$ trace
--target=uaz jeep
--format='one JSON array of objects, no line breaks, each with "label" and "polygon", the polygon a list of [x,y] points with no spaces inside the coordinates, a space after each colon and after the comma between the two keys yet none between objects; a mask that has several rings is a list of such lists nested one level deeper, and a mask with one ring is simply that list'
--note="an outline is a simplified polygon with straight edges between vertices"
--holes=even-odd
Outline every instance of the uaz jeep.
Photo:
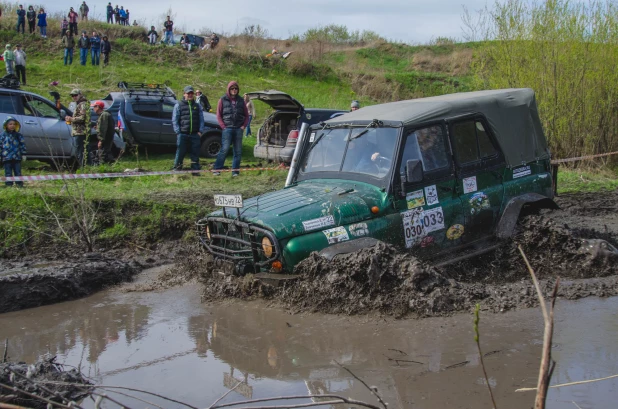
[{"label": "uaz jeep", "polygon": [[530,89],[508,89],[454,94],[371,106],[303,129],[285,188],[243,201],[241,197],[219,196],[215,201],[224,208],[197,222],[200,243],[224,269],[237,274],[254,273],[292,273],[295,265],[315,250],[328,257],[372,246],[381,241],[412,251],[415,255],[442,263],[478,254],[493,248],[497,238],[510,237],[523,206],[555,207],[550,170],[550,154],[538,115],[534,92]]}]

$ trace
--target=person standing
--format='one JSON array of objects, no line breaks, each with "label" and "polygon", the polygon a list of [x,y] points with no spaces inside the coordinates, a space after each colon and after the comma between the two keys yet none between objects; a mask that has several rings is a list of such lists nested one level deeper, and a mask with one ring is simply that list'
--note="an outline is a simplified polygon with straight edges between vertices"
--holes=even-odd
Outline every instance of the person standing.
[{"label": "person standing", "polygon": [[107,18],[106,22],[109,24],[113,24],[113,21],[114,9],[110,1],[106,7],[106,18]]},{"label": "person standing", "polygon": [[249,120],[247,124],[246,129],[245,137],[251,136],[252,134],[250,126],[252,120],[255,116],[255,109],[254,105],[252,101],[249,97],[248,94],[244,94],[243,96],[249,115]]},{"label": "person standing", "polygon": [[[14,118],[8,115],[3,124],[4,133],[0,134],[0,162],[3,162],[5,173],[5,177],[22,176],[21,171],[21,163],[24,158],[26,151],[25,139],[20,132],[20,123]],[[5,181],[6,186],[11,186],[15,183],[11,181]],[[23,187],[23,181],[15,182],[18,187]]]},{"label": "person standing", "polygon": [[11,49],[11,44],[6,44],[4,53],[2,54],[6,67],[6,71],[8,75],[14,75],[15,73],[14,67],[15,57],[13,52]]},{"label": "person standing", "polygon": [[82,31],[82,35],[78,41],[78,46],[80,49],[80,64],[84,66],[86,65],[87,60],[88,50],[90,46],[90,41],[88,37],[87,36],[86,31]]},{"label": "person standing", "polygon": [[222,147],[218,154],[215,162],[213,175],[219,176],[231,144],[233,148],[232,177],[238,177],[241,159],[243,131],[246,127],[249,120],[249,114],[245,102],[239,95],[239,86],[236,81],[232,81],[228,84],[226,94],[221,97],[218,103],[217,110],[217,119],[219,124],[223,130],[222,135]]},{"label": "person standing", "polygon": [[75,139],[77,161],[80,167],[84,167],[84,153],[90,154],[86,145],[87,137],[89,133],[90,115],[90,108],[88,102],[82,93],[80,89],[73,89],[70,94],[76,105],[73,116],[66,116],[65,121],[71,124],[71,131],[72,135]]},{"label": "person standing", "polygon": [[21,83],[21,85],[26,85],[26,52],[22,49],[20,44],[16,44],[16,47],[14,51],[15,61],[15,69],[16,75],[18,79]]},{"label": "person standing", "polygon": [[96,65],[98,66],[100,64],[101,42],[101,38],[99,37],[97,32],[93,31],[92,35],[90,38],[91,59],[91,63],[93,66]]},{"label": "person standing", "polygon": [[102,38],[101,45],[101,52],[103,55],[103,65],[106,66],[109,64],[109,58],[111,51],[111,44],[108,40],[108,38],[105,34]]},{"label": "person standing", "polygon": [[40,8],[39,14],[37,15],[38,21],[37,25],[38,25],[40,29],[40,33],[42,38],[47,38],[46,32],[47,24],[46,18],[46,14],[43,8]]},{"label": "person standing", "polygon": [[35,29],[36,13],[33,7],[34,6],[29,6],[26,14],[27,22],[28,20],[29,32],[30,34],[34,33]]},{"label": "person standing", "polygon": [[62,39],[62,44],[64,48],[64,65],[66,66],[68,61],[68,65],[72,65],[75,42],[73,35],[73,33],[69,30]]},{"label": "person standing", "polygon": [[120,6],[120,11],[119,9],[120,17],[120,25],[126,25],[126,11],[125,11],[123,6]]},{"label": "person standing", "polygon": [[19,6],[16,13],[17,13],[17,25],[16,29],[18,34],[20,30],[20,25],[21,27],[21,31],[23,35],[25,31],[26,11],[25,9],[24,11],[23,5],[19,5]]},{"label": "person standing", "polygon": [[[173,109],[172,122],[174,130],[177,135],[177,148],[173,170],[182,170],[183,160],[188,150],[191,160],[191,170],[200,170],[199,157],[201,142],[201,131],[204,126],[204,120],[202,111],[198,103],[194,100],[195,94],[192,86],[186,86],[184,89],[184,99],[177,102]],[[193,173],[197,177],[200,173]]]},{"label": "person standing", "polygon": [[129,9],[126,9],[126,14],[125,25],[129,26],[130,24],[130,16]]},{"label": "person standing", "polygon": [[200,91],[202,90],[196,90],[196,100],[198,103],[202,108],[204,112],[210,112],[212,108],[206,95],[205,95]]},{"label": "person standing", "polygon": [[104,110],[105,106],[102,101],[97,101],[90,105],[98,116],[96,128],[97,132],[97,149],[103,152],[101,160],[105,162],[113,161],[113,156],[111,150],[113,140],[115,131],[115,122],[112,116],[109,112]]},{"label": "person standing", "polygon": [[170,16],[167,16],[167,20],[164,23],[165,30],[164,33],[164,40],[169,46],[170,42],[173,46],[175,43],[173,37],[173,21],[171,21]]},{"label": "person standing", "polygon": [[68,14],[69,22],[69,30],[72,31],[73,35],[77,36],[78,34],[78,14],[74,11],[73,7],[70,7],[70,10]]},{"label": "person standing", "polygon": [[150,45],[155,45],[158,37],[157,31],[155,30],[155,26],[151,26],[151,28],[147,35],[149,42]]},{"label": "person standing", "polygon": [[69,24],[67,19],[65,18],[67,17],[63,17],[63,19],[60,24],[61,32],[61,38],[64,37],[69,28]]},{"label": "person standing", "polygon": [[81,21],[88,21],[88,16],[89,8],[85,1],[84,0],[79,9],[80,13]]},{"label": "person standing", "polygon": [[116,5],[114,9],[114,13],[115,21],[116,24],[120,24],[120,10],[118,5]]}]

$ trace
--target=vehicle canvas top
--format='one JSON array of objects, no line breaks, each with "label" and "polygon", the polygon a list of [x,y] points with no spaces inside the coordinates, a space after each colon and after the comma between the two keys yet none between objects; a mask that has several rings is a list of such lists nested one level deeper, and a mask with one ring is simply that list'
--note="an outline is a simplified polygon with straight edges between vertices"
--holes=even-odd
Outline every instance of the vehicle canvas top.
[{"label": "vehicle canvas top", "polygon": [[403,101],[365,107],[356,111],[334,118],[325,123],[329,125],[360,124],[368,124],[377,119],[385,126],[412,126],[429,122],[479,113],[485,116],[504,154],[509,168],[538,160],[549,159],[550,153],[539,117],[534,91],[530,89],[503,89],[452,94],[448,95]]},{"label": "vehicle canvas top", "polygon": [[275,110],[293,110],[298,111],[304,107],[300,102],[284,92],[276,90],[265,90],[246,93],[251,100],[256,99],[265,103]]}]

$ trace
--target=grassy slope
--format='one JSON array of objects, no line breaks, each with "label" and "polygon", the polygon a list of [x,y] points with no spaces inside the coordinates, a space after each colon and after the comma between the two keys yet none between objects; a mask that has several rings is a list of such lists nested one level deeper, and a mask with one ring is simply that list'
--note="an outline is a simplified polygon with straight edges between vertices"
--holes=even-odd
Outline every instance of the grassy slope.
[{"label": "grassy slope", "polygon": [[[144,33],[141,29],[127,29],[99,23],[89,23],[88,31],[95,29],[109,34],[111,38],[124,37],[114,41],[110,67],[80,66],[77,54],[71,67],[64,67],[59,39],[51,26],[48,41],[29,35],[23,37],[11,31],[0,31],[0,39],[5,42],[21,42],[28,53],[28,90],[44,95],[50,90],[58,90],[65,97],[72,88],[80,87],[90,100],[103,97],[120,81],[155,83],[167,82],[178,94],[187,83],[202,88],[213,102],[224,92],[227,82],[233,79],[240,82],[241,90],[278,89],[288,92],[309,107],[347,108],[351,99],[360,99],[363,104],[377,103],[397,98],[407,98],[470,90],[471,78],[467,76],[467,67],[477,44],[428,46],[411,46],[383,43],[363,48],[335,49],[325,54],[319,63],[302,58],[302,48],[296,57],[284,62],[267,60],[255,53],[240,49],[230,52],[222,48],[215,52],[187,54],[178,48],[148,46],[140,41]],[[232,179],[227,173],[218,178],[208,175],[198,178],[183,175],[97,180],[75,183],[69,187],[97,205],[98,217],[94,230],[100,241],[111,243],[118,240],[147,241],[184,236],[196,218],[212,210],[212,194],[216,192],[232,192],[250,196],[282,187],[287,173],[280,171],[244,172],[240,179]],[[27,240],[32,236],[46,237],[33,231],[39,229],[57,237],[57,230],[42,198],[47,198],[48,205],[61,216],[69,218],[71,210],[70,201],[61,182],[31,183],[24,190],[6,189],[0,196],[0,246],[9,247]],[[173,153],[156,153],[145,151],[128,153],[116,164],[102,166],[88,171],[118,172],[125,169],[168,170],[172,165]],[[562,171],[560,175],[560,191],[615,189],[618,185],[614,173]],[[252,157],[253,137],[244,140],[243,164],[262,165]],[[25,162],[25,174],[45,174],[52,171],[40,162]],[[266,105],[258,104],[258,123],[269,113]],[[59,81],[58,87],[48,86],[51,81]],[[205,161],[206,167],[213,161]]]}]

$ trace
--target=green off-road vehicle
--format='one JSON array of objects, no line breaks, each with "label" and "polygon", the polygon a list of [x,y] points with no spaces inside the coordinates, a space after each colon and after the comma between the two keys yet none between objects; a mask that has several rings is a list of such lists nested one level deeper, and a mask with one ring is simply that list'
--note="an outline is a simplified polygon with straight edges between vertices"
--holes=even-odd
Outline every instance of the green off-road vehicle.
[{"label": "green off-road vehicle", "polygon": [[523,206],[555,207],[550,164],[550,154],[538,115],[534,92],[530,89],[507,89],[456,94],[375,105],[309,127],[303,127],[285,188],[243,201],[239,195],[215,195],[215,203],[224,208],[197,222],[200,243],[215,259],[222,271],[238,274],[257,273],[271,277],[273,273],[292,273],[295,265],[315,251],[328,258],[385,242],[440,264],[457,260],[491,250],[499,240],[511,236]]}]

